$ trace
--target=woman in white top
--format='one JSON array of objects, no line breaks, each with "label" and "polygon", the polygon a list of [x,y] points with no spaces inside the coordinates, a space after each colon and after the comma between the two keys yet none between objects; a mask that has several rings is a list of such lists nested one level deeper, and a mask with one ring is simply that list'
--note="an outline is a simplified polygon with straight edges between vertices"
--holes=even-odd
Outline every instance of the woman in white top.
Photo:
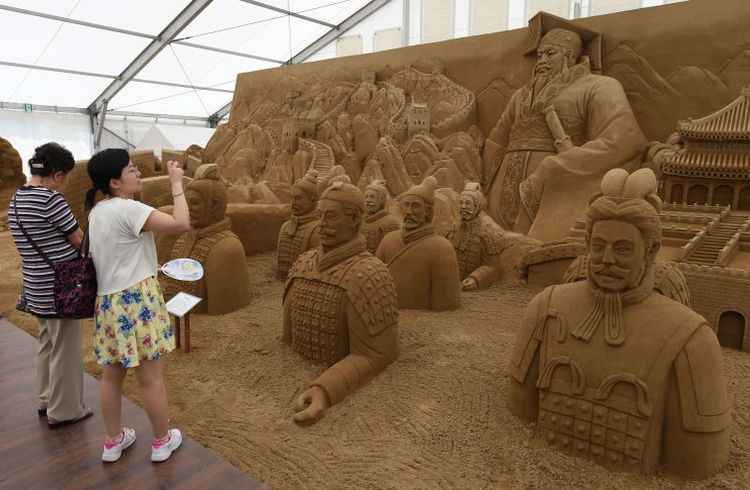
[{"label": "woman in white top", "polygon": [[[97,271],[98,293],[95,315],[94,349],[97,361],[103,368],[101,387],[101,403],[106,432],[102,460],[110,462],[117,461],[123,451],[135,441],[135,430],[121,426],[121,391],[127,368],[134,368],[154,434],[151,459],[155,462],[166,460],[181,443],[181,431],[168,428],[168,408],[166,390],[163,378],[163,356],[175,349],[175,341],[165,303],[156,277],[158,266],[153,232],[179,234],[190,230],[188,206],[183,191],[183,171],[177,162],[167,162],[175,209],[170,216],[132,198],[142,187],[139,170],[130,160],[128,152],[120,149],[106,149],[94,155],[88,163],[88,172],[93,184],[86,196],[86,206],[90,209],[89,228],[90,251]],[[102,192],[106,198],[95,204],[97,192]]]}]

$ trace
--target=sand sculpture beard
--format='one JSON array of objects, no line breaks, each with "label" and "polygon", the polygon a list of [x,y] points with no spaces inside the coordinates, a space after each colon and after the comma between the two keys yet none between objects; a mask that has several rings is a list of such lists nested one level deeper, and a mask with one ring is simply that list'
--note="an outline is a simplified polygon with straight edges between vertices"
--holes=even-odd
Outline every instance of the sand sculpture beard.
[{"label": "sand sculpture beard", "polygon": [[605,264],[594,264],[589,259],[588,268],[588,283],[592,292],[594,305],[589,313],[579,325],[575,327],[571,335],[588,343],[598,327],[603,324],[605,341],[612,346],[622,345],[626,339],[626,333],[624,329],[624,307],[641,301],[653,293],[654,279],[653,269],[654,261],[644,257],[643,261],[638,267],[637,280],[632,285],[629,280],[625,288],[621,290],[614,290],[600,286],[597,282],[596,278],[599,273],[606,269],[611,273],[625,279],[632,275],[632,270]]}]

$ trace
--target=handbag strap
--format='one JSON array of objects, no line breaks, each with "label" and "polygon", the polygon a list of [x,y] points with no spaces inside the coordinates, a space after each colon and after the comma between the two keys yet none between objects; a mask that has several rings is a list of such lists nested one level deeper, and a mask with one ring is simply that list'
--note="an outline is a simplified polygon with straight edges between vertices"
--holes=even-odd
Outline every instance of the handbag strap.
[{"label": "handbag strap", "polygon": [[[54,269],[54,264],[34,241],[26,231],[20,219],[16,201],[16,193],[14,193],[12,201],[14,210],[15,220],[23,235],[35,250],[52,269]],[[82,255],[80,250],[76,252],[85,259],[88,255],[89,249],[88,232],[87,228],[81,246],[82,251],[85,246],[85,251]]]}]

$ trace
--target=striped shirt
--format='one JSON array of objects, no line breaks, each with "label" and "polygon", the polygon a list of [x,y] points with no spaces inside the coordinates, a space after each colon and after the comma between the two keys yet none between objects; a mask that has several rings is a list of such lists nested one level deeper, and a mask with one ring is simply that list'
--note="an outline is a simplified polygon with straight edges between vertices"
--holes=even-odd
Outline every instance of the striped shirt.
[{"label": "striped shirt", "polygon": [[[67,237],[78,228],[78,224],[66,200],[59,192],[40,186],[22,186],[15,192],[18,217],[27,233],[52,263],[56,263],[74,259],[78,256],[77,250],[68,242]],[[16,217],[16,210],[11,199],[8,211],[8,224],[22,261],[24,291],[29,311],[37,316],[54,318],[57,314],[54,303],[54,289],[55,275],[53,270],[37,252],[20,229]]]}]

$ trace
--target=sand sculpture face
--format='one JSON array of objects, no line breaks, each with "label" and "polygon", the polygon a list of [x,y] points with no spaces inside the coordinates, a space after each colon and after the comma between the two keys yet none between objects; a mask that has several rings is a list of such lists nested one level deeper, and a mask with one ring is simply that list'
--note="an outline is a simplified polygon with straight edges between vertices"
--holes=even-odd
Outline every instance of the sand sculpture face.
[{"label": "sand sculpture face", "polygon": [[543,37],[537,50],[537,62],[534,69],[534,74],[544,78],[549,78],[562,72],[565,67],[574,65],[580,56],[582,47],[582,41],[580,37],[577,33],[567,30],[558,28],[550,31]]},{"label": "sand sculpture face", "polygon": [[428,223],[430,213],[427,203],[420,197],[412,195],[406,195],[401,201],[401,209],[403,216],[403,226],[407,231],[416,229],[421,227]]},{"label": "sand sculpture face", "polygon": [[222,185],[219,181],[200,180],[196,180],[189,185],[186,191],[186,198],[189,208],[191,226],[194,229],[204,228],[214,223],[216,223],[224,219],[226,211],[226,195]]},{"label": "sand sculpture face", "polygon": [[348,113],[343,113],[338,116],[336,123],[337,131],[342,135],[346,132],[351,130],[351,119]]},{"label": "sand sculpture face", "polygon": [[479,212],[479,206],[475,199],[471,195],[462,194],[460,202],[460,215],[462,220],[467,221],[473,219]]},{"label": "sand sculpture face", "polygon": [[375,214],[384,208],[385,204],[385,200],[383,196],[378,192],[372,189],[367,189],[364,194],[364,202],[367,213],[369,215]]},{"label": "sand sculpture face", "polygon": [[438,156],[438,150],[427,137],[416,137],[413,141],[407,148],[404,155],[404,163],[408,173],[414,179],[421,179],[424,171],[430,168]]},{"label": "sand sculpture face", "polygon": [[291,206],[293,215],[298,216],[306,215],[314,210],[317,204],[316,199],[308,193],[296,186],[292,188],[291,194],[292,198]]},{"label": "sand sculpture face", "polygon": [[320,220],[320,241],[325,251],[330,250],[350,241],[357,236],[360,226],[361,218],[355,210],[345,207],[342,203],[328,199],[324,199],[319,202]]},{"label": "sand sculpture face", "polygon": [[594,223],[591,235],[589,249],[591,280],[600,288],[609,292],[622,292],[640,285],[646,265],[646,245],[638,228],[629,223],[613,220],[604,220]]}]

